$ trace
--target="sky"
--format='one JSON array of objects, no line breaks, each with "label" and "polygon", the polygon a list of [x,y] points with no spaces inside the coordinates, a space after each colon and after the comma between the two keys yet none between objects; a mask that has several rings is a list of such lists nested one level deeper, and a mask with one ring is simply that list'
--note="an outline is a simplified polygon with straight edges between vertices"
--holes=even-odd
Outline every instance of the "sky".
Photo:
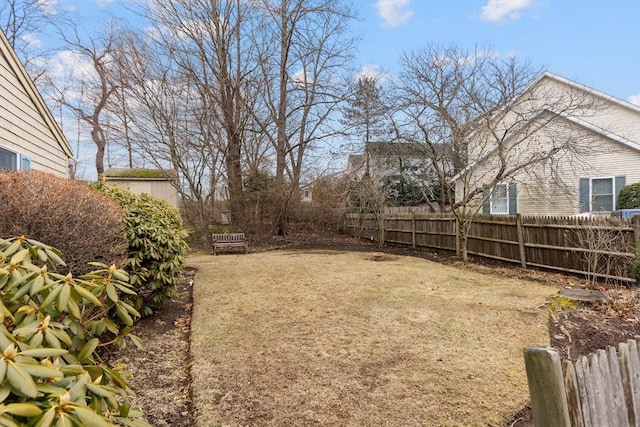
[{"label": "sky", "polygon": [[[499,55],[514,55],[523,60],[529,60],[535,66],[578,82],[616,97],[640,105],[640,0],[352,0],[360,20],[352,25],[355,33],[361,37],[356,66],[392,74],[396,71],[402,53],[432,44],[456,46],[472,50],[476,45],[490,48]],[[71,8],[82,17],[79,24],[94,27],[110,13],[133,20],[134,16],[128,8],[131,2],[126,0],[48,0],[60,8]]]},{"label": "sky", "polygon": [[[354,67],[368,72],[383,73],[393,76],[398,70],[398,63],[403,53],[431,45],[454,46],[472,51],[476,46],[500,56],[514,55],[521,60],[530,61],[534,67],[544,69],[623,100],[640,105],[640,0],[352,0],[359,20],[351,24],[353,32],[360,37]],[[136,18],[131,9],[134,0],[41,0],[57,10],[69,10],[78,15],[77,24],[89,31],[100,29],[111,14],[135,23]],[[61,69],[81,71],[72,57],[58,57],[55,64]],[[91,180],[92,155],[86,145],[77,156],[87,160],[85,168]],[[76,139],[72,131],[67,137],[71,141]]]}]

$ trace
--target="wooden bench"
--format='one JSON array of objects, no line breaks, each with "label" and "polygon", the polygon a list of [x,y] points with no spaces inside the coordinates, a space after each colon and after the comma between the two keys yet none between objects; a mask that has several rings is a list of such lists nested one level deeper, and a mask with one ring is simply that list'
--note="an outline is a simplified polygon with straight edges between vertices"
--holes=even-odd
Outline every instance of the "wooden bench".
[{"label": "wooden bench", "polygon": [[213,252],[216,256],[218,249],[227,248],[242,248],[246,254],[248,251],[248,242],[244,234],[245,233],[213,233],[212,236]]}]

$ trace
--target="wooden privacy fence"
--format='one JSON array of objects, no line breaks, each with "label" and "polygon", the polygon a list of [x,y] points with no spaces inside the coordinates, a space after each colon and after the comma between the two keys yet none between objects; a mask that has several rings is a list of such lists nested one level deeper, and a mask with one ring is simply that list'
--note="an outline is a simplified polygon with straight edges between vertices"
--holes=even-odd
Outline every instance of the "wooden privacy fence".
[{"label": "wooden privacy fence", "polygon": [[566,361],[562,367],[558,352],[552,348],[529,347],[524,350],[525,364],[529,386],[534,423],[536,427],[640,427],[640,362],[638,344],[640,337],[619,344],[618,350],[612,347],[579,358],[574,362]]},{"label": "wooden privacy fence", "polygon": [[[518,264],[522,267],[537,267],[572,273],[583,274],[589,277],[615,281],[633,282],[631,264],[636,255],[636,248],[640,247],[640,217],[636,216],[634,225],[628,221],[611,218],[541,217],[493,215],[478,215],[472,219],[467,234],[467,253],[474,255]],[[405,245],[413,248],[438,249],[460,252],[460,244],[457,220],[450,214],[396,214],[373,215],[369,214],[345,214],[345,232],[353,236],[378,241],[381,245],[388,244]]]}]

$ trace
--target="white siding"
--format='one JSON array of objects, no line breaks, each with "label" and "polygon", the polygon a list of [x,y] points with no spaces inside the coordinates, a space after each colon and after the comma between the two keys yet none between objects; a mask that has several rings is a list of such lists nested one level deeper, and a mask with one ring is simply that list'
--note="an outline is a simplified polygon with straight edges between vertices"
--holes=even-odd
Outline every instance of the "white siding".
[{"label": "white siding", "polygon": [[32,169],[49,172],[64,177],[68,177],[68,157],[51,129],[36,107],[35,102],[14,72],[4,51],[0,55],[0,145],[22,153],[30,157]]},{"label": "white siding", "polygon": [[[543,131],[524,139],[517,134],[512,137],[507,157],[507,167],[519,164],[530,155],[531,150],[545,151],[561,142],[571,141],[573,146],[580,148],[575,152],[565,152],[551,164],[538,164],[526,170],[520,171],[506,181],[516,182],[518,189],[518,212],[525,215],[574,215],[580,213],[579,200],[579,178],[590,178],[624,176],[627,184],[640,182],[640,109],[576,84],[571,84],[559,79],[545,76],[532,87],[533,94],[524,94],[518,102],[520,106],[535,104],[542,106],[542,101],[547,99],[552,106],[555,100],[562,99],[565,106],[574,102],[578,105],[588,105],[589,108],[567,108],[566,112],[569,117],[556,120]],[[498,155],[487,156],[487,151],[480,133],[473,142],[476,146],[470,152],[482,158],[469,173],[456,182],[456,194],[459,198],[465,186],[469,189],[481,188],[493,180],[498,163]],[[535,120],[544,120],[546,116],[540,115]],[[615,140],[619,136],[628,141]],[[510,120],[508,113],[505,120]]]}]

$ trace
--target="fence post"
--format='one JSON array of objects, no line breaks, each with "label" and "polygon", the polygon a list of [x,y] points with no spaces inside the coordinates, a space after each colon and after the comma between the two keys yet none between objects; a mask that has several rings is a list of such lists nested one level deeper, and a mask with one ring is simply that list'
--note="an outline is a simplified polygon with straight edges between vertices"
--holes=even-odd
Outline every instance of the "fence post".
[{"label": "fence post", "polygon": [[516,213],[516,223],[518,240],[520,256],[521,264],[521,268],[527,268],[526,259],[526,255],[524,241],[524,236],[522,222],[522,217],[520,213]]},{"label": "fence post", "polygon": [[559,354],[556,349],[545,347],[526,347],[524,353],[525,365],[529,387],[534,424],[537,427],[570,427],[570,421],[568,407],[566,400],[564,382]]},{"label": "fence post", "polygon": [[380,213],[378,218],[379,232],[379,247],[383,247],[385,243],[385,226],[384,221],[385,223],[385,217],[383,213]]},{"label": "fence post", "polygon": [[634,248],[636,252],[640,250],[640,215],[634,215],[632,218],[632,225],[634,232],[634,236],[635,248]]},{"label": "fence post", "polygon": [[411,224],[412,240],[412,248],[415,249],[416,247],[416,227],[415,212],[412,212],[411,216],[412,226]]},{"label": "fence post", "polygon": [[456,257],[461,255],[461,245],[459,229],[459,222],[457,217],[454,217],[454,221],[453,219],[454,224],[455,244]]}]

